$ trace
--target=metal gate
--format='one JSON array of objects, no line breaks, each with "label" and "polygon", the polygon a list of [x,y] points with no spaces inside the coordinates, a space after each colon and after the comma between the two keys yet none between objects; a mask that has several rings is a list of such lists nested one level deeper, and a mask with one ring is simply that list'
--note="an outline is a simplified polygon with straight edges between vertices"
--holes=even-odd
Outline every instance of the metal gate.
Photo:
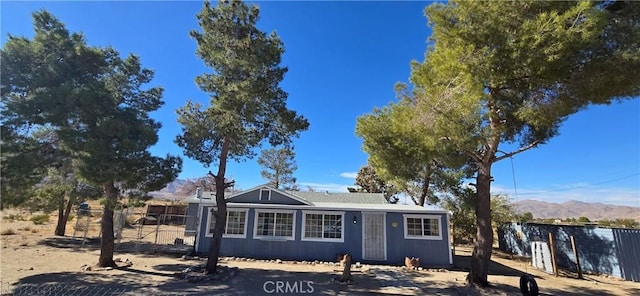
[{"label": "metal gate", "polygon": [[384,213],[363,213],[363,260],[371,260],[382,261],[386,260],[386,239],[385,222],[386,218]]}]

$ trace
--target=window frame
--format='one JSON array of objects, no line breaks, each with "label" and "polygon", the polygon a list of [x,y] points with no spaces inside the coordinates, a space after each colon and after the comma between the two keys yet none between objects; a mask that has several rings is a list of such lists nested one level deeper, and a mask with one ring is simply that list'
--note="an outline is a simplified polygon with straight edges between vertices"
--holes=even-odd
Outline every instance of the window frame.
[{"label": "window frame", "polygon": [[[260,189],[259,198],[258,200],[261,201],[269,201],[271,200],[271,196],[272,192],[270,189]],[[267,199],[264,199],[262,198],[264,190],[268,192]]]},{"label": "window frame", "polygon": [[[330,242],[344,242],[345,224],[345,211],[302,211],[302,219],[301,236],[301,240],[304,241]],[[313,214],[323,215],[323,237],[320,238],[316,237],[308,237],[305,235],[306,225],[306,215]],[[341,216],[341,223],[342,221],[341,230],[341,238],[324,238],[324,215],[332,215],[337,216],[337,215]]]},{"label": "window frame", "polygon": [[[296,210],[291,210],[269,209],[254,209],[254,221],[253,239],[264,240],[282,241],[295,240],[296,228]],[[274,213],[274,220],[277,213],[285,214],[293,214],[292,221],[292,231],[291,236],[274,236],[258,234],[258,224],[259,219],[258,218],[260,213]],[[274,232],[275,234],[275,229],[277,225],[277,218],[274,222]]]},{"label": "window frame", "polygon": [[[248,209],[244,208],[227,208],[227,216],[225,228],[225,232],[223,234],[223,238],[247,238],[248,214]],[[242,235],[238,234],[227,234],[228,227],[229,223],[229,212],[244,212],[244,226]],[[212,234],[213,229],[211,229],[211,224],[213,217],[213,211],[217,211],[217,208],[209,208],[209,213],[206,225],[205,237],[213,237],[213,232]]]},{"label": "window frame", "polygon": [[[442,215],[431,215],[409,214],[403,214],[404,234],[404,239],[413,239],[436,240],[443,240],[442,227]],[[422,235],[408,235],[408,218],[417,219],[421,219]],[[424,222],[425,219],[436,220],[438,224],[438,235],[425,235]]]}]

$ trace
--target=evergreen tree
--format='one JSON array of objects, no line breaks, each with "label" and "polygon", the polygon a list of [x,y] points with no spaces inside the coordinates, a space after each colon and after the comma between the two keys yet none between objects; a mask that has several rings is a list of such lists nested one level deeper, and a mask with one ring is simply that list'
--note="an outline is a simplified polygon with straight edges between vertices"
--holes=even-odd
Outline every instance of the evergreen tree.
[{"label": "evergreen tree", "polygon": [[293,150],[287,147],[275,149],[277,148],[263,149],[260,156],[258,159],[258,164],[263,167],[261,174],[263,178],[269,181],[269,184],[278,189],[283,188],[289,190],[292,188],[297,188],[296,183],[297,179],[292,175],[297,168],[295,161],[295,154]]},{"label": "evergreen tree", "polygon": [[232,185],[225,181],[227,163],[229,159],[238,161],[255,156],[253,150],[266,140],[271,146],[289,145],[292,138],[309,127],[307,120],[287,108],[286,101],[288,94],[278,86],[288,68],[279,66],[284,49],[282,42],[275,33],[267,35],[256,27],[259,15],[258,7],[237,1],[219,1],[216,7],[206,0],[202,9],[197,16],[201,31],[191,31],[191,36],[195,38],[198,46],[196,53],[214,72],[196,77],[196,82],[201,89],[210,94],[210,104],[205,107],[198,103],[189,102],[177,111],[179,116],[178,121],[182,126],[183,133],[177,137],[176,142],[184,151],[185,155],[195,159],[207,166],[217,162],[218,166],[217,174],[209,173],[215,178],[217,214],[212,243],[207,263],[207,273],[216,273],[219,252],[227,214],[225,195],[225,189]]},{"label": "evergreen tree", "polygon": [[[416,90],[417,106],[421,111],[422,117],[432,122],[437,133],[424,135],[438,141],[450,149],[463,152],[472,160],[475,171],[477,199],[475,206],[478,231],[468,279],[468,283],[486,286],[493,241],[490,202],[491,198],[492,164],[545,143],[557,135],[562,122],[569,116],[593,104],[608,104],[613,101],[637,97],[640,93],[640,3],[617,1],[596,2],[584,1],[527,1],[505,2],[450,1],[431,5],[425,11],[433,32],[423,63],[414,63],[411,78]],[[509,152],[500,150],[503,143],[513,144],[517,147]]]},{"label": "evergreen tree", "polygon": [[138,57],[133,54],[123,59],[115,49],[90,47],[81,34],[70,34],[62,23],[45,10],[33,13],[35,34],[33,39],[10,36],[1,53],[3,124],[12,130],[13,134],[28,136],[34,127],[49,127],[53,129],[63,149],[67,149],[75,162],[78,174],[83,180],[101,187],[105,195],[105,203],[101,226],[101,250],[98,265],[102,267],[115,266],[113,259],[114,240],[113,223],[113,211],[118,203],[119,190],[148,192],[159,189],[176,177],[181,167],[181,159],[168,155],[164,158],[152,156],[147,149],[158,141],[157,134],[160,124],[149,117],[149,113],[158,109],[164,103],[161,99],[162,89],[158,87],[147,89],[142,88],[153,79],[153,71],[143,68]]}]

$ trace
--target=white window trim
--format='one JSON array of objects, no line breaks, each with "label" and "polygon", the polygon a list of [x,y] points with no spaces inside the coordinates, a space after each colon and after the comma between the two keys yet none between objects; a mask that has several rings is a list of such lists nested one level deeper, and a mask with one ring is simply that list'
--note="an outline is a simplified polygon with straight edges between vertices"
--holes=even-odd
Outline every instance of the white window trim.
[{"label": "white window trim", "polygon": [[[442,216],[438,215],[419,215],[403,214],[404,230],[404,239],[414,239],[435,240],[442,240]],[[413,235],[408,235],[408,231],[407,218],[431,219],[436,219],[438,222],[438,230],[439,236],[433,236],[419,235],[421,236]],[[420,224],[424,227],[424,223]]]},{"label": "white window trim", "polygon": [[[345,212],[323,211],[302,211],[302,216],[301,239],[303,241],[308,241],[329,242],[344,242],[345,220]],[[333,238],[327,238],[307,237],[305,236],[306,220],[306,214],[311,214],[334,215],[341,215],[342,226],[341,229],[341,239]]]},{"label": "white window trim", "polygon": [[[226,234],[226,231],[228,228],[229,219],[226,220],[227,225],[225,227],[225,233],[223,234],[223,238],[246,238],[247,235],[248,209],[236,208],[227,208],[227,217],[228,219],[228,213],[233,211],[234,212],[245,212],[244,230],[242,235],[236,234]],[[216,208],[209,208],[209,213],[206,225],[206,229],[205,236],[208,237],[213,237],[213,232],[212,234],[210,228],[211,224],[211,220],[213,217],[212,211],[216,211]]]},{"label": "white window trim", "polygon": [[[296,210],[282,210],[260,209],[256,209],[254,215],[254,227],[253,234],[254,234],[253,238],[256,239],[263,240],[278,241],[295,240],[296,228]],[[258,217],[260,213],[280,213],[293,214],[292,236],[272,236],[258,235],[257,231],[258,229]]]},{"label": "white window trim", "polygon": [[268,192],[268,196],[266,200],[267,201],[270,201],[271,200],[271,196],[272,192],[270,189],[260,189],[259,201],[266,201],[264,200],[262,198],[262,193],[263,191],[267,191]]}]

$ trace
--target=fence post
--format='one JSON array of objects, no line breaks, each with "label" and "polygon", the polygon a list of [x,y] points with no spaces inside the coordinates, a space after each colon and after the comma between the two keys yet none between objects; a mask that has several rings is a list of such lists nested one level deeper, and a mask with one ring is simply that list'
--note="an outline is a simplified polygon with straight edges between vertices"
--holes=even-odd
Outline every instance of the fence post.
[{"label": "fence post", "polygon": [[555,244],[552,233],[550,231],[549,234],[549,242],[551,251],[552,261],[553,271],[555,276],[556,276],[557,278],[558,274],[556,259]]},{"label": "fence post", "polygon": [[155,235],[154,248],[154,252],[157,251],[155,250],[157,246],[159,233],[160,221],[159,216],[157,220],[156,218],[156,230]]},{"label": "fence post", "polygon": [[579,279],[583,279],[581,269],[578,252],[574,236],[570,236],[570,239],[572,247],[575,257],[576,261],[576,265],[578,276]]}]

